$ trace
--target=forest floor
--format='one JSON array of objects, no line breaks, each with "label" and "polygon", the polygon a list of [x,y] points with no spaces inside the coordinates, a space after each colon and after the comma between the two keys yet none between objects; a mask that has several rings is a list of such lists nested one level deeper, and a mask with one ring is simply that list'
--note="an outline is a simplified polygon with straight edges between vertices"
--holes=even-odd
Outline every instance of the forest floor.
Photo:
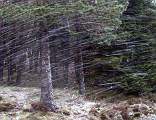
[{"label": "forest floor", "polygon": [[[76,90],[59,89],[55,89],[54,92],[54,97],[57,104],[60,108],[58,112],[54,113],[54,112],[35,111],[31,111],[31,104],[36,102],[39,101],[40,91],[40,89],[34,88],[12,87],[7,87],[1,86],[0,89],[0,120],[156,120],[156,96],[155,94],[151,94],[147,96],[141,97],[124,97],[124,96],[120,94],[114,97],[112,97],[108,99],[97,100],[84,97],[78,95]],[[97,97],[93,96],[91,97],[95,98]]]}]

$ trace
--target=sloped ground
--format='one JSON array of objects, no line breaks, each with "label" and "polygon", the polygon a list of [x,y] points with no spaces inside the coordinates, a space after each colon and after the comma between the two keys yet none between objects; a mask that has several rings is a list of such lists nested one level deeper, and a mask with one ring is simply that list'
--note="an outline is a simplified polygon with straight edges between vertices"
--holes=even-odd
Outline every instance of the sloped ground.
[{"label": "sloped ground", "polygon": [[83,100],[83,98],[77,95],[76,91],[71,91],[64,89],[65,90],[61,90],[57,89],[53,91],[57,94],[54,95],[56,103],[60,103],[58,105],[60,108],[60,112],[56,113],[48,112],[38,112],[40,111],[31,112],[25,111],[27,112],[22,111],[25,109],[29,109],[31,107],[31,103],[38,101],[39,101],[40,91],[39,89],[35,88],[30,88],[12,87],[0,87],[0,95],[2,98],[2,99],[0,103],[10,103],[14,105],[15,103],[16,107],[10,110],[5,112],[0,112],[0,120],[87,120],[88,115],[87,117],[89,111],[94,104],[95,106],[95,102],[91,102]]},{"label": "sloped ground", "polygon": [[82,97],[77,94],[77,91],[73,90],[61,89],[55,89],[54,91],[55,95],[54,93],[55,100],[58,105],[61,109],[56,113],[51,112],[31,111],[28,110],[31,108],[31,103],[33,103],[39,101],[40,91],[39,89],[35,88],[12,87],[11,87],[0,87],[0,120],[156,120],[156,95],[152,95],[147,97],[140,98],[132,97],[122,100],[119,99],[123,98],[123,96],[119,96],[115,98],[115,97],[110,101],[103,100],[99,101],[88,100]]}]

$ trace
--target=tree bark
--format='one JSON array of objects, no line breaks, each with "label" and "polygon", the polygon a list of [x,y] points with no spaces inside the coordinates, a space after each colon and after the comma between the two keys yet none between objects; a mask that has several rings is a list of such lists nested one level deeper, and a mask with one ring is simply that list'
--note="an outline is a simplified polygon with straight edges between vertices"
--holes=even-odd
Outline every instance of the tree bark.
[{"label": "tree bark", "polygon": [[62,53],[61,51],[63,61],[61,62],[63,67],[63,82],[65,86],[66,87],[70,87],[70,82],[68,76],[69,70],[69,66],[70,58],[69,60],[70,55],[68,54],[70,54],[69,49],[69,39],[68,35],[66,35],[62,38],[65,38],[61,41],[61,45],[62,49],[61,48]]},{"label": "tree bark", "polygon": [[[18,63],[16,67],[17,76],[16,79],[16,85],[19,85],[21,82],[22,74],[25,69],[24,63],[26,59],[26,57],[27,56],[23,55],[18,58],[15,59],[19,59],[18,60],[17,64]],[[22,53],[21,52],[21,54],[22,54]]]},{"label": "tree bark", "polygon": [[11,56],[8,61],[8,77],[7,84],[9,84],[13,83],[13,78],[14,70],[15,64],[14,66],[13,58]]},{"label": "tree bark", "polygon": [[[77,36],[76,39],[76,45],[75,56],[74,61],[75,59],[75,70],[76,78],[79,84],[79,94],[84,95],[85,93],[85,84],[84,75],[84,71],[83,66],[84,68],[83,61],[82,48],[81,43],[81,39],[80,41],[79,36]],[[79,16],[75,16],[77,17],[76,21],[76,25],[75,26],[76,32],[80,32],[81,30],[81,26]]]},{"label": "tree bark", "polygon": [[[4,62],[6,55],[5,56],[6,52],[5,47],[2,47],[2,50],[0,52],[0,81],[3,81],[3,75],[4,65],[5,67]],[[2,44],[0,44],[1,46],[5,46]]]},{"label": "tree bark", "polygon": [[76,78],[78,82],[79,86],[79,94],[84,95],[85,93],[85,86],[84,77],[83,64],[83,60],[81,51],[78,51],[81,49],[77,50],[75,54],[76,54],[75,59],[75,70]]},{"label": "tree bark", "polygon": [[40,23],[40,29],[39,33],[40,41],[40,49],[41,59],[40,57],[41,61],[41,95],[40,102],[45,106],[51,111],[55,111],[57,108],[55,103],[53,99],[52,88],[53,90],[52,81],[51,68],[50,61],[50,57],[49,42],[48,44],[47,40],[46,40],[41,37],[44,37],[46,30],[44,29],[45,27],[44,23]]},{"label": "tree bark", "polygon": [[[51,68],[52,80],[54,81],[53,84],[54,82],[54,87],[58,87],[58,81],[56,81],[57,77],[57,63],[58,63],[56,55],[57,55],[57,46],[54,42],[50,47],[50,55],[51,59],[50,57]],[[52,39],[51,37],[50,39]]]},{"label": "tree bark", "polygon": [[[63,66],[63,75],[64,79],[63,77],[64,81],[64,85],[67,87],[70,87],[69,82],[68,74],[69,72],[69,59],[70,55],[69,46],[70,48],[69,43],[69,38],[70,40],[69,36],[70,32],[69,34],[69,27],[61,32],[65,33],[63,34],[65,35],[60,36],[64,39],[61,39],[61,49],[62,47],[61,51],[62,51],[61,53],[63,57],[62,56],[63,60],[62,64]],[[63,26],[69,26],[69,21],[67,16],[61,16],[60,19]]]},{"label": "tree bark", "polygon": [[4,65],[4,59],[2,57],[0,60],[0,81],[3,81],[3,71],[4,67],[3,69]]}]

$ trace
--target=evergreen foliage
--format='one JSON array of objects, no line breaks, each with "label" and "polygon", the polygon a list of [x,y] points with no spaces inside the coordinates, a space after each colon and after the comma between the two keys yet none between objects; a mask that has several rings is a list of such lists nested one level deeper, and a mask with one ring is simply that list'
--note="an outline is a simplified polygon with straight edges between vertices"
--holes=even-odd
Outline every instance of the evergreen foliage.
[{"label": "evergreen foliage", "polygon": [[[91,73],[88,75],[86,75],[86,83],[91,85],[96,84],[115,82],[120,82],[120,88],[127,93],[142,93],[150,91],[154,91],[156,88],[156,61],[155,63],[156,55],[156,21],[155,23],[156,15],[156,6],[149,0],[128,0],[128,4],[126,0],[97,0],[97,3],[92,3],[88,1],[84,0],[80,0],[76,1],[67,1],[69,2],[62,1],[54,3],[47,3],[19,4],[9,4],[0,8],[0,19],[5,23],[9,25],[21,23],[23,22],[26,26],[30,26],[37,29],[38,24],[43,23],[46,28],[45,30],[58,29],[65,27],[66,31],[68,31],[70,35],[70,44],[73,44],[71,39],[76,38],[83,38],[80,40],[80,44],[84,42],[88,44],[83,46],[80,45],[76,47],[82,47],[82,50],[89,50],[91,46],[91,51],[87,57],[83,53],[87,51],[83,51],[82,55],[84,60],[84,69],[85,73]],[[59,18],[64,17],[68,18],[69,26],[64,26]],[[96,66],[92,67],[88,67],[87,65],[92,65],[92,64]],[[77,23],[79,26],[79,30],[76,30]],[[7,39],[3,39],[4,42],[10,42],[5,40]],[[36,37],[32,35],[37,42]],[[34,30],[34,34],[38,32]],[[19,39],[15,39],[16,43]]]},{"label": "evergreen foliage", "polygon": [[151,1],[143,0],[129,0],[129,5],[127,9],[123,14],[122,19],[122,25],[121,27],[122,31],[126,32],[129,34],[126,38],[127,45],[126,45],[129,50],[127,58],[124,63],[124,67],[127,69],[123,71],[126,73],[125,75],[120,78],[127,83],[123,84],[126,85],[127,92],[132,92],[141,93],[149,91],[153,91],[155,88],[155,60],[155,43],[156,39],[155,38],[155,33],[152,31],[155,30],[155,14],[156,6],[153,5]]}]

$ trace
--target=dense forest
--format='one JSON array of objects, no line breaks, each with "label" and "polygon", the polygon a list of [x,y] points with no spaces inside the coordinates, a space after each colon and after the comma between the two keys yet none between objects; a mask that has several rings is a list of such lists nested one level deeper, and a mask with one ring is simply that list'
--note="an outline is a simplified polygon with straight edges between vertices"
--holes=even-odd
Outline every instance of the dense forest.
[{"label": "dense forest", "polygon": [[156,43],[156,0],[0,0],[0,91],[0,120],[156,120]]}]

